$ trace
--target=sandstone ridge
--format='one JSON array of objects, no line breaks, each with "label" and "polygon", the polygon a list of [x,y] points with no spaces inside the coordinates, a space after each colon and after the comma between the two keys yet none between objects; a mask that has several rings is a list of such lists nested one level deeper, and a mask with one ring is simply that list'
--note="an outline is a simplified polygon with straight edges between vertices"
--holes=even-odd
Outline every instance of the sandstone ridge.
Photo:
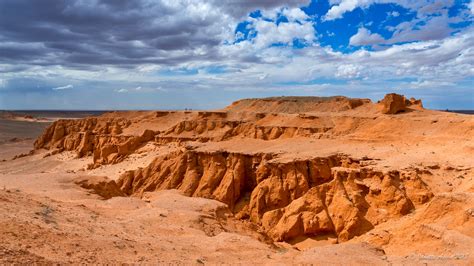
[{"label": "sandstone ridge", "polygon": [[[190,151],[179,152],[158,158],[146,168],[124,173],[117,183],[126,194],[139,196],[149,191],[168,189],[178,189],[188,196],[211,198],[226,203],[237,217],[248,218],[253,222],[263,226],[264,230],[275,240],[290,240],[295,237],[327,234],[335,236],[341,241],[346,241],[355,236],[365,233],[381,222],[393,217],[400,217],[409,213],[416,205],[425,203],[432,197],[432,193],[415,172],[406,171],[402,173],[397,171],[385,172],[375,171],[369,168],[360,167],[359,161],[341,155],[290,162],[280,162],[271,154],[257,154],[253,155],[222,152],[209,153]],[[379,208],[384,208],[386,212],[378,212]]]},{"label": "sandstone ridge", "polygon": [[292,96],[288,97],[275,97],[251,99],[245,99],[237,101],[225,109],[229,111],[248,111],[283,113],[301,113],[315,111],[330,111],[335,112],[353,109],[362,105],[371,103],[370,99],[364,99],[350,98],[342,96],[322,97],[296,96]]}]

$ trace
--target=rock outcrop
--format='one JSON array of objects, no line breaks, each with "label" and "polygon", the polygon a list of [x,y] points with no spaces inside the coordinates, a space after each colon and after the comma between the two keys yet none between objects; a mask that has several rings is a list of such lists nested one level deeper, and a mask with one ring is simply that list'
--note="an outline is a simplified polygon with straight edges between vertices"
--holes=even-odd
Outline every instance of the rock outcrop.
[{"label": "rock outcrop", "polygon": [[413,107],[417,109],[423,108],[423,106],[421,100],[418,100],[414,98],[406,99],[405,96],[393,93],[389,93],[391,94],[386,94],[384,98],[380,102],[382,109],[381,113],[388,114],[395,114],[407,111],[409,107]]},{"label": "rock outcrop", "polygon": [[[361,168],[358,162],[343,155],[288,162],[280,162],[271,154],[245,154],[222,152],[209,152],[181,151],[158,158],[147,167],[124,173],[116,183],[126,194],[140,196],[149,191],[168,189],[177,189],[190,196],[211,198],[226,203],[237,217],[247,219],[262,226],[274,240],[289,240],[296,237],[329,234],[337,236],[340,241],[345,241],[366,232],[378,224],[390,218],[404,216],[415,208],[415,203],[428,201],[432,195],[428,188],[415,173],[406,176],[397,171],[386,173],[365,168]],[[410,185],[414,190],[405,189],[404,185],[411,182],[417,185]]]},{"label": "rock outcrop", "polygon": [[92,190],[96,194],[97,194],[105,199],[109,199],[113,197],[122,196],[126,196],[120,189],[117,185],[115,181],[103,176],[82,176],[75,179],[74,183],[86,189]]},{"label": "rock outcrop", "polygon": [[398,170],[385,173],[368,169],[338,168],[333,169],[332,178],[330,182],[311,188],[304,196],[293,201],[286,207],[266,212],[262,219],[263,226],[272,238],[279,240],[287,240],[304,235],[336,235],[340,241],[345,241],[369,231],[375,226],[392,218],[397,218],[407,214],[414,209],[414,200],[419,201],[419,195],[424,195],[424,202],[431,198],[432,194],[424,183],[418,177],[416,182],[422,185],[415,194],[400,185],[405,183]]},{"label": "rock outcrop", "polygon": [[111,164],[120,162],[137,149],[148,142],[154,139],[156,133],[151,130],[146,130],[140,135],[121,135],[123,128],[130,125],[130,121],[123,119],[108,119],[88,118],[81,120],[59,120],[53,123],[35,142],[35,149],[41,149],[41,148],[59,151],[75,151],[78,158],[92,155],[93,159],[92,168],[102,164]]},{"label": "rock outcrop", "polygon": [[406,100],[404,96],[398,94],[392,93],[385,95],[384,99],[382,99],[380,103],[382,104],[382,113],[387,114],[395,114],[406,111]]},{"label": "rock outcrop", "polygon": [[323,125],[305,126],[261,126],[251,122],[200,119],[189,121],[189,120],[178,122],[177,124],[161,134],[160,137],[183,136],[191,136],[197,139],[200,136],[207,136],[207,140],[220,141],[227,140],[234,137],[241,137],[268,140],[272,140],[281,138],[304,137],[309,137],[318,133],[324,133],[330,130],[332,127],[324,127]]},{"label": "rock outcrop", "polygon": [[108,119],[92,117],[93,118],[89,118],[74,120],[59,120],[55,122],[45,130],[45,132],[36,140],[34,145],[36,149],[43,148],[49,149],[77,147],[82,140],[82,138],[78,138],[78,134],[88,132],[91,134],[116,134],[121,131],[122,128],[130,125],[130,121],[122,118],[114,119]]}]

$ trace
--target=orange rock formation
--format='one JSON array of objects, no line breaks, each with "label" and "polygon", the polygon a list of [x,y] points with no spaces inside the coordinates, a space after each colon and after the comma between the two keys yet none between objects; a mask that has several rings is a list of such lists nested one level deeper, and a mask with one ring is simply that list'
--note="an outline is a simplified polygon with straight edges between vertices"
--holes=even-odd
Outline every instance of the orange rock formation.
[{"label": "orange rock formation", "polygon": [[[97,185],[86,181],[78,181],[82,186],[93,189],[105,197],[123,194],[141,197],[147,192],[170,189],[177,189],[189,196],[215,199],[227,204],[237,218],[246,219],[258,225],[275,241],[289,241],[298,237],[324,235],[335,237],[342,242],[364,234],[386,221],[400,218],[423,206],[434,197],[433,189],[426,183],[426,177],[431,175],[430,170],[406,165],[399,169],[385,168],[366,156],[357,157],[333,149],[326,155],[311,156],[309,143],[328,143],[329,147],[338,142],[352,143],[354,147],[379,141],[396,141],[403,135],[409,135],[412,141],[442,141],[456,134],[461,137],[474,133],[473,121],[442,117],[443,121],[421,118],[433,111],[422,110],[421,101],[390,93],[377,105],[368,100],[339,97],[283,97],[240,100],[222,110],[206,112],[190,112],[174,111],[110,113],[99,117],[76,120],[60,120],[51,125],[35,143],[35,148],[62,151],[75,151],[78,157],[93,156],[90,168],[119,163],[148,144],[172,146],[170,152],[158,156],[146,167],[128,171],[119,176],[116,184],[101,180]],[[255,140],[262,148],[243,147]],[[286,147],[277,146],[274,141],[290,141]],[[384,114],[398,114],[409,110],[415,112],[390,117]],[[265,149],[263,143],[272,143],[272,148]]]}]

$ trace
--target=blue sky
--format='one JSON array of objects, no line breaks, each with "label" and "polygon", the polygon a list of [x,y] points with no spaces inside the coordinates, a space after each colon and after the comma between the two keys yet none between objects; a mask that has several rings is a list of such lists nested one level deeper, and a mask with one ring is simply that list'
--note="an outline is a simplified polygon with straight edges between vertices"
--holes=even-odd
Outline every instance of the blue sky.
[{"label": "blue sky", "polygon": [[136,1],[103,0],[73,1],[46,0],[42,1],[6,0],[0,2],[0,93],[0,109],[171,109],[192,108],[197,109],[220,108],[239,98],[290,95],[342,95],[379,100],[385,93],[394,92],[423,99],[426,107],[438,109],[474,109],[474,3],[470,0],[418,0],[326,0],[310,1],[306,0],[274,1],[257,0],[161,1],[144,0]]}]

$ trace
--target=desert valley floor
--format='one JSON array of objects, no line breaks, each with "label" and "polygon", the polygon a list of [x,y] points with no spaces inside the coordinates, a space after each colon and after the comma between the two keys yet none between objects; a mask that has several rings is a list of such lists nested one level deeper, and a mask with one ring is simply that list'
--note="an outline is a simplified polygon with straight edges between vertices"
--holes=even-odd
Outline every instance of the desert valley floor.
[{"label": "desert valley floor", "polygon": [[391,94],[378,103],[365,99],[352,99],[344,97],[282,97],[240,100],[221,110],[203,111],[122,111],[76,119],[59,119],[52,123],[35,118],[10,116],[0,122],[0,148],[0,263],[115,263],[232,264],[401,265],[405,264],[474,265],[474,116],[423,109],[421,101]]}]

